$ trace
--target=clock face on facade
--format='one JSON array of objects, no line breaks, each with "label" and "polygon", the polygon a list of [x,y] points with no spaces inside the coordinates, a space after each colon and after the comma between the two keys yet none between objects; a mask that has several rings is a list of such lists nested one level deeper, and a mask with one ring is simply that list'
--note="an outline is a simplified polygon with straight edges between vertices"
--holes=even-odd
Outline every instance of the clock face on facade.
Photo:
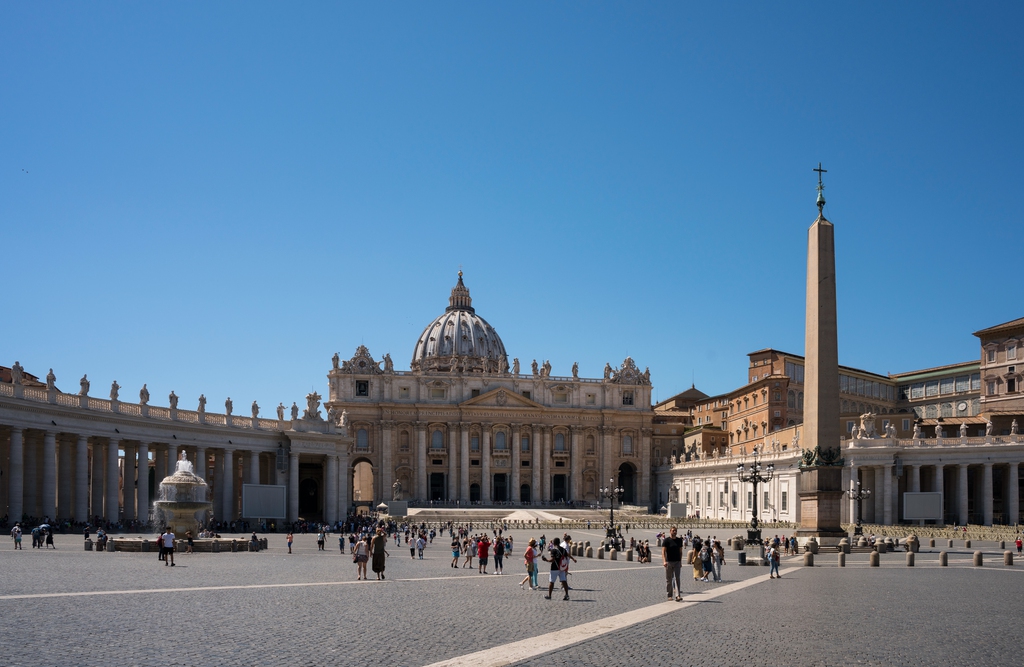
[{"label": "clock face on facade", "polygon": [[968,406],[966,402],[960,402],[957,407],[959,411],[964,411],[966,410]]}]

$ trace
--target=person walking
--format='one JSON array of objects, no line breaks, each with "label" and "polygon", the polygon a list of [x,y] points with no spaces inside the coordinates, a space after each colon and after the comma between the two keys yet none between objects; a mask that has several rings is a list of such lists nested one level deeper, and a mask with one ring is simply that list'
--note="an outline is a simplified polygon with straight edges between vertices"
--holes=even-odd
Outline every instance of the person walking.
[{"label": "person walking", "polygon": [[[670,530],[670,536],[662,540],[662,555],[666,578],[666,592],[669,600],[682,601],[681,581],[682,539],[677,536],[677,528],[673,526]],[[675,595],[673,595],[673,581],[674,585]]]},{"label": "person walking", "polygon": [[384,534],[383,529],[378,528],[376,535],[372,540],[370,544],[371,567],[376,574],[378,580],[382,580],[386,578],[384,573],[385,569],[386,559],[390,554],[386,551],[387,539]]},{"label": "person walking", "polygon": [[770,578],[772,579],[781,578],[779,571],[780,556],[779,549],[773,544],[769,549],[766,555],[770,566]]},{"label": "person walking", "polygon": [[535,590],[537,587],[536,557],[537,553],[535,547],[537,542],[533,539],[530,539],[524,553],[524,561],[526,569],[526,575],[520,583],[520,588],[523,589],[525,584],[529,582],[531,590]]},{"label": "person walking", "polygon": [[461,553],[460,543],[458,537],[453,536],[451,543],[451,552],[452,556],[451,567],[453,568],[457,568],[459,560]]},{"label": "person walking", "polygon": [[1017,551],[1018,555],[1022,553],[1022,547],[1024,547],[1024,541],[1019,535],[1016,539],[1015,544]]},{"label": "person walking", "polygon": [[20,522],[17,522],[11,532],[12,539],[14,540],[14,549],[19,550],[23,550],[22,543],[22,531],[21,527]]},{"label": "person walking", "polygon": [[556,537],[551,539],[551,546],[549,550],[551,556],[550,560],[547,556],[542,556],[542,559],[551,563],[551,569],[549,575],[549,589],[545,599],[552,599],[553,588],[556,581],[560,582],[564,592],[563,600],[569,600],[569,591],[567,577],[569,559],[575,560],[560,544],[560,538]]},{"label": "person walking", "polygon": [[186,554],[194,554],[194,539],[191,530],[187,530],[185,534],[187,545]]},{"label": "person walking", "polygon": [[418,557],[421,561],[423,558],[424,549],[427,543],[425,538],[423,534],[421,533],[416,542],[416,546],[418,554]]},{"label": "person walking", "polygon": [[357,565],[357,581],[361,579],[367,579],[366,571],[370,548],[369,535],[364,539],[359,541],[355,546],[353,560]]},{"label": "person walking", "polygon": [[503,560],[505,552],[505,543],[503,538],[498,537],[495,542],[493,547],[495,563],[495,569],[494,574],[499,575],[503,574]]},{"label": "person walking", "polygon": [[476,547],[475,542],[471,541],[468,537],[463,540],[462,548],[465,555],[465,560],[462,566],[464,568],[468,567],[471,568]]},{"label": "person walking", "polygon": [[325,546],[326,536],[322,527],[317,534],[317,539],[318,551],[325,551]]},{"label": "person walking", "polygon": [[692,565],[692,572],[694,581],[702,580],[705,576],[700,555],[700,543],[699,539],[694,539],[690,550],[687,557],[687,562]]},{"label": "person walking", "polygon": [[287,534],[286,539],[287,544],[288,554],[292,554],[293,534],[290,530]]},{"label": "person walking", "polygon": [[[170,527],[167,527],[165,531],[162,535],[162,541],[165,554],[165,559],[169,558],[170,561],[169,566],[174,566],[174,544],[175,536]],[[165,566],[167,566],[168,564],[167,560],[165,560]]]},{"label": "person walking", "polygon": [[712,563],[714,579],[715,582],[722,582],[722,568],[725,556],[724,549],[719,540],[714,540],[712,547]]}]

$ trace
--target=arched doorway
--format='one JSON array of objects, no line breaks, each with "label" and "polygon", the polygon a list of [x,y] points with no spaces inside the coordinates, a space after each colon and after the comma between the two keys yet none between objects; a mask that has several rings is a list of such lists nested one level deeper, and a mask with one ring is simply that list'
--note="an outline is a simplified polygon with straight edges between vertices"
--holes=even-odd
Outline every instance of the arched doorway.
[{"label": "arched doorway", "polygon": [[470,484],[470,502],[479,502],[481,494],[480,489],[480,485],[476,483]]},{"label": "arched doorway", "polygon": [[441,501],[445,500],[445,492],[446,486],[444,473],[431,473],[429,479],[429,485],[430,501]]},{"label": "arched doorway", "polygon": [[623,493],[621,497],[622,504],[636,504],[636,471],[632,464],[628,463],[624,463],[619,467],[618,480],[618,486],[623,489]]},{"label": "arched doorway", "polygon": [[529,484],[522,484],[520,488],[519,494],[519,498],[520,502],[527,503],[531,502],[531,488]]},{"label": "arched doorway", "polygon": [[508,495],[508,475],[504,473],[498,473],[493,476],[493,498],[495,502],[505,502],[509,500]]},{"label": "arched doorway", "polygon": [[304,518],[309,519],[320,515],[320,486],[316,480],[311,478],[303,478],[299,485],[299,514]]},{"label": "arched doorway", "polygon": [[567,476],[563,474],[558,474],[553,476],[552,483],[552,500],[556,502],[563,502],[567,500]]},{"label": "arched doorway", "polygon": [[366,458],[356,461],[352,469],[352,501],[355,506],[368,506],[372,507],[374,503],[374,473],[372,464]]}]

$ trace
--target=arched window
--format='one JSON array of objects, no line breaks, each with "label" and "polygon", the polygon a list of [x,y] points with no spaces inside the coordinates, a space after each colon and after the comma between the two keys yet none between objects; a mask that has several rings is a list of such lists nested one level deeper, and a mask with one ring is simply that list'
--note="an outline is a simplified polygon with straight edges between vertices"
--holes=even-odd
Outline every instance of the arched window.
[{"label": "arched window", "polygon": [[498,431],[495,436],[495,450],[506,450],[506,434],[502,431]]},{"label": "arched window", "polygon": [[797,410],[803,410],[804,406],[804,396],[803,392],[799,392],[797,398]]},{"label": "arched window", "polygon": [[399,447],[400,451],[405,452],[409,452],[410,439],[408,431],[401,431],[399,435]]},{"label": "arched window", "polygon": [[443,433],[438,429],[433,432],[431,438],[431,449],[443,449],[444,443]]},{"label": "arched window", "polygon": [[357,449],[368,449],[368,431],[364,428],[360,428],[357,432],[356,445]]},{"label": "arched window", "polygon": [[622,454],[632,454],[633,450],[633,443],[631,435],[624,435],[622,441]]},{"label": "arched window", "polygon": [[593,454],[595,450],[595,439],[593,435],[586,435],[586,454]]},{"label": "arched window", "polygon": [[555,437],[555,451],[565,451],[565,436],[561,433],[557,433]]},{"label": "arched window", "polygon": [[787,404],[790,409],[796,409],[796,392],[791,389],[788,393],[788,399]]}]

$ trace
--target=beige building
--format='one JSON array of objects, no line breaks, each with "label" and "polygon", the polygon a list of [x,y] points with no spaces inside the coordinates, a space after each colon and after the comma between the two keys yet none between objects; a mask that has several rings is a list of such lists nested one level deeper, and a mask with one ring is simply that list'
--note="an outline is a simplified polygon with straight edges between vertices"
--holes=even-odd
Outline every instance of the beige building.
[{"label": "beige building", "polygon": [[355,439],[351,459],[353,470],[372,470],[372,487],[352,500],[365,503],[390,499],[397,488],[414,504],[553,504],[586,505],[599,502],[598,490],[612,479],[624,489],[624,504],[649,506],[652,436],[651,385],[649,371],[641,371],[629,357],[615,370],[607,363],[602,378],[581,378],[574,363],[571,375],[553,376],[551,363],[534,361],[524,370],[516,357],[509,361],[503,342],[493,327],[476,312],[461,273],[444,312],[427,325],[415,344],[409,371],[395,370],[389,354],[379,361],[362,345],[348,361],[336,356],[329,377],[329,407],[334,414],[347,413],[348,432]]}]

